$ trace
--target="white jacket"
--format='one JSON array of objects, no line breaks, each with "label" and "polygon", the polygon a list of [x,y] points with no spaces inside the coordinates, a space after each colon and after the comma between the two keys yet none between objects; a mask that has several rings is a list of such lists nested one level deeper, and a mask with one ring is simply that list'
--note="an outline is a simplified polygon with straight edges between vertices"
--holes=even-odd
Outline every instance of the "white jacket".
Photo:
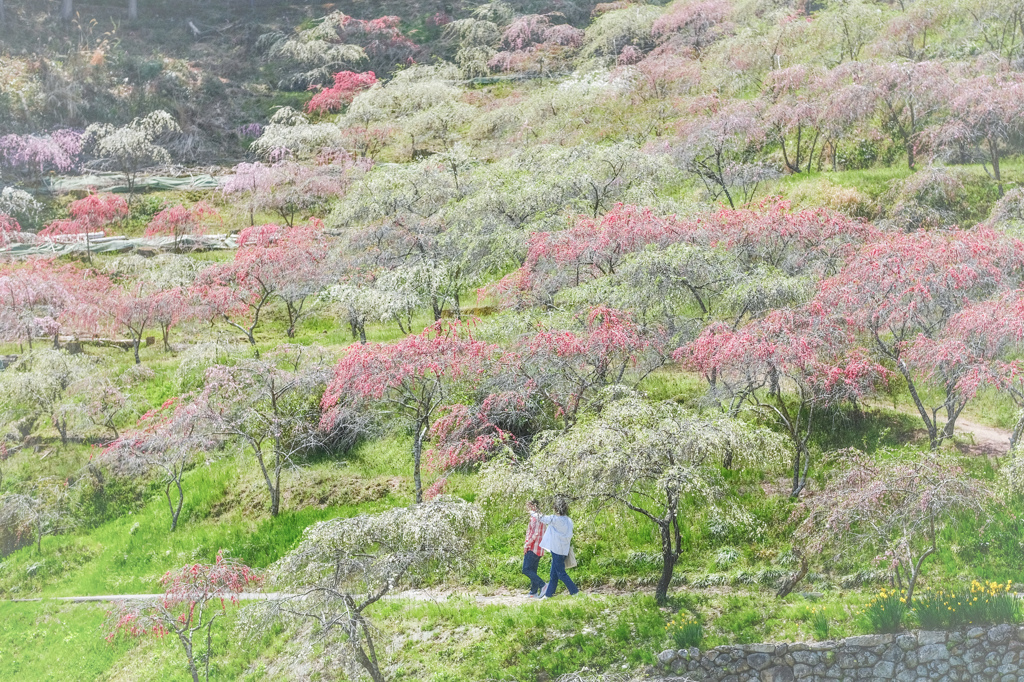
[{"label": "white jacket", "polygon": [[553,515],[537,515],[540,521],[547,526],[540,543],[541,548],[553,553],[564,556],[568,554],[573,533],[573,523],[569,517]]}]

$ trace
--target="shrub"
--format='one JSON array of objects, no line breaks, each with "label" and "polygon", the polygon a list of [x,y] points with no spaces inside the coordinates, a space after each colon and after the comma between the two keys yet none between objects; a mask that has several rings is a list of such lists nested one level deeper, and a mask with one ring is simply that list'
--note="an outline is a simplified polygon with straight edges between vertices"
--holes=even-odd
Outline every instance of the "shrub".
[{"label": "shrub", "polygon": [[671,620],[666,626],[666,631],[676,647],[681,649],[686,648],[700,647],[704,637],[704,632],[703,625],[694,617],[683,614],[679,614],[676,619]]},{"label": "shrub", "polygon": [[907,611],[906,600],[902,593],[896,590],[883,588],[875,598],[866,605],[862,613],[866,618],[870,630],[875,633],[895,633],[901,629],[903,619]]},{"label": "shrub", "polygon": [[819,609],[816,607],[811,610],[810,621],[816,639],[821,640],[828,640],[830,629],[829,620],[824,608]]}]

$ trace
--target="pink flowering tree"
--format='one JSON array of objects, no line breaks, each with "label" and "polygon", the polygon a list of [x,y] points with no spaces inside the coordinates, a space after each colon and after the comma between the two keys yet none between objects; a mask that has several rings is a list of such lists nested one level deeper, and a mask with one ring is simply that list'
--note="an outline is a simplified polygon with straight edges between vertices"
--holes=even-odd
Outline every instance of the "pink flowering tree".
[{"label": "pink flowering tree", "polygon": [[102,330],[105,321],[100,295],[110,283],[106,278],[72,264],[58,265],[53,260],[33,259],[21,264],[13,265],[0,271],[0,337],[11,342],[27,342],[31,349],[33,338],[52,337],[54,348],[60,348],[60,333],[66,332],[78,335],[90,335]]},{"label": "pink flowering tree", "polygon": [[216,444],[205,404],[201,398],[190,397],[185,399],[174,398],[143,415],[134,429],[116,438],[103,452],[100,459],[109,466],[115,475],[135,478],[156,473],[163,488],[170,515],[170,531],[175,532],[183,508],[184,498],[184,475],[198,453],[212,449]]},{"label": "pink flowering tree", "polygon": [[107,641],[112,642],[121,637],[137,638],[147,636],[173,634],[181,645],[193,682],[200,682],[200,669],[205,671],[205,679],[209,680],[214,625],[219,618],[227,614],[227,604],[236,605],[247,591],[257,589],[263,584],[263,575],[238,561],[225,557],[222,549],[212,564],[192,564],[166,573],[161,579],[164,589],[163,596],[149,599],[116,602],[109,612],[104,626]]},{"label": "pink flowering tree", "polygon": [[927,379],[936,383],[954,383],[956,393],[969,401],[984,387],[993,387],[1010,398],[1019,410],[1018,419],[1011,436],[1010,449],[1016,449],[1024,432],[1024,363],[1016,357],[1024,341],[1024,291],[1018,289],[1004,293],[998,297],[970,304],[950,318],[941,338],[930,338],[922,334],[916,338],[907,353],[913,364],[923,370]]},{"label": "pink flowering tree", "polygon": [[761,184],[778,176],[778,171],[767,164],[757,161],[756,154],[764,144],[765,136],[757,105],[742,101],[726,104],[716,98],[701,98],[692,108],[692,116],[679,126],[679,143],[670,150],[677,165],[701,183],[711,200],[717,201],[722,197],[733,209],[750,201]]},{"label": "pink flowering tree", "polygon": [[82,147],[82,137],[80,133],[67,129],[54,131],[46,135],[7,135],[0,137],[0,161],[5,167],[31,179],[38,179],[48,172],[66,173],[76,168]]},{"label": "pink flowering tree", "polygon": [[122,197],[111,194],[94,194],[72,202],[69,207],[70,218],[55,220],[38,233],[40,237],[61,241],[68,240],[85,242],[87,258],[91,263],[91,237],[96,234],[105,234],[108,226],[127,217],[129,212],[128,204]]},{"label": "pink flowering tree", "polygon": [[[1023,267],[1020,243],[988,228],[979,226],[969,231],[924,231],[892,236],[867,244],[834,276],[823,281],[816,297],[817,304],[844,317],[857,328],[876,357],[902,376],[915,406],[927,430],[931,449],[937,449],[943,440],[952,436],[957,418],[967,403],[970,394],[962,391],[956,375],[935,374],[941,367],[929,362],[920,363],[922,356],[911,352],[920,337],[940,342],[952,317],[973,303],[987,299],[1001,290],[1015,288]],[[928,404],[928,393],[924,392],[929,376],[938,389],[936,403]]]},{"label": "pink flowering tree", "polygon": [[732,4],[727,0],[699,0],[690,2],[673,3],[667,11],[655,20],[652,26],[652,33],[660,39],[671,42],[674,46],[687,48],[699,57],[708,46],[728,32],[730,28],[728,18],[732,11]]},{"label": "pink flowering tree", "polygon": [[53,329],[59,329],[57,319],[72,299],[72,295],[56,275],[61,269],[50,261],[40,260],[30,260],[23,264],[7,267],[0,274],[0,338],[8,342],[17,343],[26,342],[31,351],[34,338],[41,336],[53,336]]},{"label": "pink flowering tree", "polygon": [[769,104],[764,114],[771,135],[778,141],[786,168],[792,173],[810,172],[815,153],[822,139],[826,124],[828,82],[822,69],[809,68],[803,64],[784,69],[772,71],[769,75],[765,95]]},{"label": "pink flowering tree", "polygon": [[421,465],[424,444],[434,420],[444,407],[452,404],[459,383],[479,381],[497,350],[494,346],[474,339],[466,325],[437,323],[417,335],[407,337],[395,343],[370,343],[350,346],[335,368],[333,376],[323,395],[324,425],[332,424],[337,414],[349,409],[363,407],[379,410],[384,416],[400,420],[408,425],[413,434],[412,457],[416,503],[422,502]]},{"label": "pink flowering tree", "polygon": [[360,73],[349,71],[343,71],[334,74],[334,83],[332,87],[320,89],[306,105],[306,112],[311,114],[316,113],[322,115],[339,112],[345,106],[351,103],[356,94],[374,85],[377,81],[376,75],[371,71]]},{"label": "pink flowering tree", "polygon": [[778,310],[737,330],[722,324],[710,325],[697,340],[676,351],[674,357],[700,373],[709,384],[709,397],[733,416],[746,406],[781,426],[793,445],[791,496],[797,497],[806,485],[811,456],[810,443],[816,416],[859,398],[869,390],[874,380],[884,374],[884,370],[856,347],[855,340],[841,318],[834,317],[824,308],[813,304],[799,310]]},{"label": "pink flowering tree", "polygon": [[948,102],[950,116],[932,129],[931,136],[939,148],[955,158],[965,149],[981,149],[992,169],[992,176],[997,184],[999,195],[1003,196],[1003,181],[1000,165],[1003,156],[1011,150],[1024,127],[1024,80],[1017,78],[1000,78],[984,75],[956,81],[952,98]]},{"label": "pink flowering tree", "polygon": [[918,149],[922,142],[922,134],[939,110],[948,100],[952,92],[951,88],[952,82],[945,66],[937,62],[891,62],[878,63],[864,70],[860,77],[868,87],[867,93],[876,105],[879,132],[889,136],[891,140],[905,150],[908,167],[914,170]]},{"label": "pink flowering tree", "polygon": [[958,516],[965,514],[983,515],[987,503],[995,502],[995,496],[983,483],[965,473],[957,463],[932,453],[917,453],[911,458],[880,457],[872,458],[856,451],[844,451],[845,459],[830,477],[823,491],[802,501],[808,515],[795,534],[796,539],[806,544],[809,553],[824,555],[832,551],[837,560],[865,550],[875,553],[875,560],[889,571],[898,589],[906,591],[906,603],[911,604],[924,561],[938,551],[943,529],[955,523]]},{"label": "pink flowering tree", "polygon": [[366,165],[358,163],[347,154],[343,153],[335,156],[330,164],[311,166],[292,161],[282,161],[269,165],[260,162],[239,164],[224,186],[223,193],[242,196],[253,225],[256,211],[269,211],[277,214],[288,227],[294,226],[297,218],[310,214],[326,205],[329,200],[344,193],[354,171]]},{"label": "pink flowering tree", "polygon": [[188,237],[204,234],[204,221],[215,215],[215,209],[205,202],[200,202],[192,206],[177,205],[163,209],[155,215],[147,227],[145,233],[146,237],[165,236],[173,237],[174,242],[174,251],[179,253],[182,240]]}]

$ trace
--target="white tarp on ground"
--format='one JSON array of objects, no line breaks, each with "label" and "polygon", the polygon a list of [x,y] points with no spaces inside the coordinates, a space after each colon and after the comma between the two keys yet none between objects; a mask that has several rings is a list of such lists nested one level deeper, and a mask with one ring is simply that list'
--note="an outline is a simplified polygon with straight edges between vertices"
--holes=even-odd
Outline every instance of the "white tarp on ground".
[{"label": "white tarp on ground", "polygon": [[[109,236],[89,238],[89,250],[93,253],[114,253],[134,251],[143,248],[159,251],[170,252],[175,249],[174,239],[170,237],[142,237]],[[25,243],[13,244],[6,248],[0,249],[0,255],[15,257],[44,256],[61,256],[74,253],[86,253],[87,244],[83,239],[71,241],[40,240],[36,243]],[[233,234],[213,234],[179,238],[178,247],[180,251],[233,250],[238,248],[237,235]]]},{"label": "white tarp on ground", "polygon": [[[76,191],[102,190],[106,192],[125,193],[129,191],[124,182],[124,175],[116,173],[95,173],[87,175],[53,178],[46,183],[48,191],[55,194]],[[181,176],[141,176],[136,180],[135,191],[151,190],[166,191],[216,190],[221,188],[222,180],[206,173]]]}]

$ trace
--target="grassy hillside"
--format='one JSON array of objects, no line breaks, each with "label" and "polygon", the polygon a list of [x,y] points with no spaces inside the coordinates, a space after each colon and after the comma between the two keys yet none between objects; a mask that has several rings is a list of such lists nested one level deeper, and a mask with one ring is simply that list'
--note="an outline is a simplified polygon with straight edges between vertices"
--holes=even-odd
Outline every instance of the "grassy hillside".
[{"label": "grassy hillside", "polygon": [[[0,262],[0,680],[191,680],[173,623],[145,620],[161,609],[189,609],[169,597],[126,619],[111,603],[71,603],[61,597],[163,593],[173,576],[244,564],[268,592],[303,593],[333,574],[347,595],[388,594],[366,607],[366,630],[339,631],[357,609],[346,603],[330,618],[265,616],[263,600],[224,600],[196,674],[216,680],[371,680],[351,647],[372,640],[383,680],[555,680],[579,671],[600,679],[643,676],[664,648],[824,638],[948,623],[923,609],[977,579],[1010,605],[984,621],[1024,619],[1011,585],[1024,581],[1020,450],[1024,321],[1024,23],[1014,2],[921,0],[912,3],[731,0],[655,2],[353,2],[331,3],[143,1],[134,20],[121,0],[76,1],[67,20],[58,1],[4,0],[0,32],[0,245],[78,243],[72,255]],[[526,501],[536,495],[547,512],[558,498],[570,500],[579,595],[534,601],[520,572]],[[126,186],[141,177],[211,173],[221,190],[51,193],[49,181],[102,172]],[[180,238],[182,247],[89,254],[84,234]],[[365,541],[358,524],[436,509],[444,511]],[[238,249],[195,252],[190,237],[231,232]],[[328,547],[332,557],[304,573],[295,566]],[[885,626],[882,605],[906,612]],[[451,533],[463,513],[471,530]]]}]

